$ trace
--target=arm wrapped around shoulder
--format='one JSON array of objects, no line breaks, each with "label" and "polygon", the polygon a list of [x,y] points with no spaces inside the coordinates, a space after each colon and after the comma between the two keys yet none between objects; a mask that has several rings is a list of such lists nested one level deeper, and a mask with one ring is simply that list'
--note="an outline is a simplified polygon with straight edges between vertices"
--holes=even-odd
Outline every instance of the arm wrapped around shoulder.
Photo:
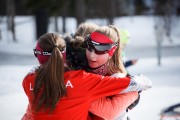
[{"label": "arm wrapped around shoulder", "polygon": [[132,91],[143,91],[151,88],[152,87],[152,83],[150,79],[144,75],[139,75],[135,76],[130,76],[131,79],[130,82],[129,86],[124,90],[120,93],[124,93]]}]

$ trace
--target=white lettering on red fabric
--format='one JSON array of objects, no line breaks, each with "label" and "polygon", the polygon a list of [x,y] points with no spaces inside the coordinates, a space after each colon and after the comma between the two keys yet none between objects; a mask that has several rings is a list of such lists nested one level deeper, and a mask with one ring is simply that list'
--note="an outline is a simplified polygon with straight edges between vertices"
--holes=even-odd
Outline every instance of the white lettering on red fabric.
[{"label": "white lettering on red fabric", "polygon": [[68,80],[66,84],[66,88],[69,87],[73,88],[73,86],[70,80]]},{"label": "white lettering on red fabric", "polygon": [[[69,87],[73,88],[73,86],[70,80],[68,80],[66,84],[66,88]],[[35,89],[32,87],[32,83],[30,83],[29,89],[31,90]]]},{"label": "white lettering on red fabric", "polygon": [[30,90],[33,90],[32,84],[30,82]]}]

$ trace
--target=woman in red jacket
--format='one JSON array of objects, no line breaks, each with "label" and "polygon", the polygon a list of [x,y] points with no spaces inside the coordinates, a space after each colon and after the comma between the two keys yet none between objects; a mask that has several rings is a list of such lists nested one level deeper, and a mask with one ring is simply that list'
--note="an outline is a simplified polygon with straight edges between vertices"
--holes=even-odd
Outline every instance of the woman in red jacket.
[{"label": "woman in red jacket", "polygon": [[[69,69],[68,65],[66,63],[66,45],[64,39],[60,35],[52,33],[47,33],[39,38],[35,50],[34,48],[34,53],[38,60],[40,64],[40,66],[31,71],[24,79],[22,84],[25,92],[28,98],[29,102],[27,110],[22,119],[25,120],[31,119],[36,120],[86,120],[88,115],[89,107],[92,101],[100,98],[105,96],[109,96],[114,94],[118,94],[123,91],[138,91],[147,89],[151,87],[150,81],[144,77],[140,76],[135,77],[117,78],[106,77],[99,75],[88,73],[82,70],[73,71]],[[139,81],[139,78],[143,78],[143,81]]]},{"label": "woman in red jacket", "polygon": [[[121,47],[121,43],[120,36],[118,30],[115,26],[104,26],[100,27],[94,24],[90,23],[82,23],[78,28],[76,32],[73,37],[74,37],[74,40],[68,40],[66,41],[71,41],[73,48],[72,53],[68,53],[68,60],[73,64],[74,68],[81,68],[97,74],[109,76],[124,77],[128,74],[127,73],[122,63],[121,52],[122,51]],[[104,119],[111,120],[117,118],[122,120],[123,119],[127,118],[126,114],[126,110],[129,105],[136,100],[138,96],[138,92],[127,92],[129,93],[119,94],[120,95],[107,96],[103,98],[96,100],[92,102],[89,111],[95,114],[90,116],[95,120],[99,120]],[[86,55],[83,55],[85,52],[85,50],[83,50],[86,46]],[[76,54],[73,60],[72,54]],[[86,43],[84,47],[83,42],[86,41]],[[86,57],[87,56],[88,59],[85,59]],[[85,36],[88,35],[88,37]],[[88,63],[85,62],[88,61]],[[88,65],[85,64],[90,64]]]},{"label": "woman in red jacket", "polygon": [[[86,52],[86,54],[89,66],[90,66],[90,70],[89,71],[102,75],[117,77],[124,77],[127,75],[121,56],[121,51],[122,51],[121,47],[121,43],[120,36],[118,30],[115,26],[101,26],[89,35],[87,36],[85,42],[87,47]],[[97,116],[107,120],[114,120],[118,118],[118,120],[127,120],[127,116],[126,111],[127,107],[133,103],[138,97],[138,92],[129,92],[131,93],[118,94],[120,95],[107,96],[103,98],[96,100],[92,102],[90,107],[90,111],[95,114],[94,120],[101,120]]]}]

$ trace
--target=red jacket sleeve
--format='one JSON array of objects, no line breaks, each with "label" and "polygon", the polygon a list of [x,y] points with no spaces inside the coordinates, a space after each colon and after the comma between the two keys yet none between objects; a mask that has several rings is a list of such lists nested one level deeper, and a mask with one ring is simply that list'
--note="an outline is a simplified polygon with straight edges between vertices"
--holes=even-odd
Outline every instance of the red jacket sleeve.
[{"label": "red jacket sleeve", "polygon": [[[116,95],[110,97],[106,97],[99,99],[95,100],[92,102],[89,111],[98,116],[109,120],[114,119],[123,111],[126,110],[127,107],[136,100],[138,96],[138,92],[130,92],[128,93],[127,93]],[[94,120],[96,120],[95,118]]]},{"label": "red jacket sleeve", "polygon": [[130,78],[127,77],[123,78],[115,78],[108,76],[103,76],[95,74],[89,73],[84,72],[83,75],[83,85],[88,92],[87,92],[92,99],[94,99],[101,98],[105,96],[109,96],[113,95],[118,94],[123,90],[127,88],[130,82]]}]

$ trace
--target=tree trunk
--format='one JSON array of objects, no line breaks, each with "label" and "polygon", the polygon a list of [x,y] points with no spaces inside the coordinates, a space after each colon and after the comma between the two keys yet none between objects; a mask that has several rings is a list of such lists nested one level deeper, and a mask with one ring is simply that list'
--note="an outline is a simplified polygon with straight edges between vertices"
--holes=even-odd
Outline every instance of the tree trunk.
[{"label": "tree trunk", "polygon": [[115,11],[116,7],[115,9],[115,3],[114,2],[116,1],[110,1],[108,0],[107,2],[107,6],[109,6],[108,18],[108,22],[110,22],[107,24],[113,25],[114,21],[114,18],[116,10]]},{"label": "tree trunk", "polygon": [[62,16],[62,21],[63,23],[62,26],[63,24],[62,29],[63,33],[66,33],[66,17],[64,16]]},{"label": "tree trunk", "polygon": [[155,32],[157,47],[157,56],[158,64],[160,67],[161,63],[161,57],[162,59],[161,54],[162,44],[164,32],[164,27],[163,18],[162,17],[158,17],[156,18],[155,19],[155,25],[156,23],[155,28]]},{"label": "tree trunk", "polygon": [[58,32],[59,32],[58,25],[58,16],[55,16],[54,18],[55,22],[54,26],[55,24],[55,31]]},{"label": "tree trunk", "polygon": [[161,66],[161,48],[162,50],[161,46],[161,42],[159,41],[157,41],[157,53],[158,65]]},{"label": "tree trunk", "polygon": [[7,13],[7,21],[8,31],[9,29],[12,33],[13,41],[16,42],[17,42],[15,32],[15,24],[14,20],[15,16],[15,9],[14,0],[8,0],[6,1]]},{"label": "tree trunk", "polygon": [[62,8],[62,32],[65,33],[66,33],[66,18],[69,11],[68,5],[69,7],[70,1],[68,0],[66,0]]},{"label": "tree trunk", "polygon": [[85,21],[85,7],[84,0],[76,0],[75,5],[75,7],[76,11],[75,9],[76,14],[77,24],[77,26],[81,23]]},{"label": "tree trunk", "polygon": [[43,9],[38,9],[40,10],[37,10],[35,14],[36,22],[36,35],[37,39],[44,34],[47,33],[48,29],[48,17],[49,19],[47,11]]}]

